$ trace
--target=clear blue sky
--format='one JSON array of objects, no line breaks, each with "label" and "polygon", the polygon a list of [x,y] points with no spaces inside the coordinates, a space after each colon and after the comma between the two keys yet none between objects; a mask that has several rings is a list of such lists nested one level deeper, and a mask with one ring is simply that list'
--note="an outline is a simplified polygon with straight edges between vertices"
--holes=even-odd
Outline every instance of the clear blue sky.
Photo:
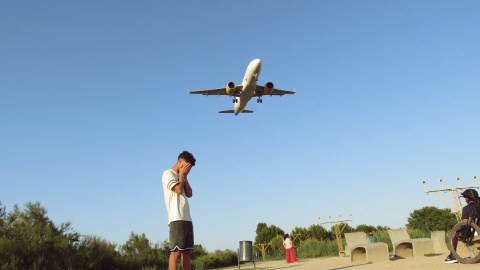
[{"label": "clear blue sky", "polygon": [[[56,223],[71,221],[74,229],[82,234],[94,234],[122,245],[132,232],[143,233],[154,243],[168,238],[167,217],[161,183],[162,172],[173,166],[179,153],[188,149],[198,160],[189,177],[195,195],[190,201],[197,242],[210,251],[229,248],[236,250],[240,240],[253,240],[258,222],[276,225],[289,233],[295,226],[307,227],[323,219],[353,216],[352,227],[362,224],[404,227],[410,212],[428,205],[446,207],[436,195],[425,195],[422,180],[432,189],[439,188],[438,179],[443,178],[446,187],[456,187],[455,177],[460,177],[464,185],[474,184],[472,177],[480,174],[479,136],[480,64],[480,3],[476,1],[229,1],[189,2],[169,1],[5,1],[0,4],[0,198],[10,211],[14,204],[40,200]],[[263,97],[263,105],[252,101],[247,107],[256,113],[236,116],[216,112],[234,108],[229,97],[189,95],[187,91],[224,87],[230,80],[240,84],[248,64],[254,58],[261,58],[263,65],[259,83],[274,82],[276,88],[298,91],[294,96]]]}]

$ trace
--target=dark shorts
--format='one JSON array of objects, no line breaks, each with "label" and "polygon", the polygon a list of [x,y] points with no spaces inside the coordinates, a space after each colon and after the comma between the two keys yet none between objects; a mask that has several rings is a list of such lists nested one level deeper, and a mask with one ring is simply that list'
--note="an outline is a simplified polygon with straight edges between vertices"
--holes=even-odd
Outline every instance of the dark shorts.
[{"label": "dark shorts", "polygon": [[169,234],[169,243],[170,251],[174,251],[179,250],[182,252],[186,250],[194,250],[194,237],[193,226],[192,222],[188,221],[174,221],[169,224],[170,231]]}]

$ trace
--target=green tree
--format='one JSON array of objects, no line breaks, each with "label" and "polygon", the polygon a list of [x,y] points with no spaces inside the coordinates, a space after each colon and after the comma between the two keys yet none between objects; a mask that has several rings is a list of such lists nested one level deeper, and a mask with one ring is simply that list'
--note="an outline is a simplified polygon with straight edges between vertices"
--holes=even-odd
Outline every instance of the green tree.
[{"label": "green tree", "polygon": [[267,227],[262,227],[261,229],[255,238],[255,244],[260,244],[269,243],[271,239],[277,236],[277,235],[281,235],[283,236],[285,234],[283,230],[278,227],[274,225],[271,225]]},{"label": "green tree", "polygon": [[133,232],[131,232],[130,237],[126,242],[125,244],[121,246],[121,250],[124,255],[128,257],[134,258],[135,257],[141,257],[147,255],[152,252],[151,251],[152,249],[149,241],[145,234],[140,235],[136,234]]},{"label": "green tree", "polygon": [[132,232],[129,238],[123,246],[122,244],[120,251],[123,256],[124,262],[127,267],[135,269],[147,266],[160,266],[165,267],[168,263],[168,259],[158,244],[152,246],[149,241],[145,234],[139,235]]},{"label": "green tree", "polygon": [[[290,234],[294,243],[294,246],[299,246],[301,242],[302,242],[308,239],[309,238],[309,234],[307,229],[302,227],[295,227]],[[296,234],[300,234],[301,235],[296,235]],[[293,238],[295,238],[294,242],[293,239]]]},{"label": "green tree", "polygon": [[374,226],[363,224],[358,225],[355,229],[356,232],[362,232],[367,233],[376,231],[376,228]]},{"label": "green tree", "polygon": [[387,226],[383,226],[379,225],[376,227],[376,231],[386,231],[391,229],[391,228]]},{"label": "green tree", "polygon": [[159,244],[151,245],[145,234],[137,235],[132,232],[130,239],[120,248],[120,252],[116,251],[116,245],[111,243],[96,236],[85,236],[80,240],[79,234],[73,231],[69,222],[62,223],[58,225],[48,218],[46,209],[38,202],[34,203],[29,202],[25,204],[25,209],[21,211],[16,203],[8,214],[0,201],[0,269],[4,270],[17,269],[103,269],[140,269],[145,266],[163,269],[168,269],[168,261],[169,251],[161,248]]},{"label": "green tree", "polygon": [[410,229],[415,229],[435,231],[436,230],[444,230],[448,231],[457,223],[455,214],[449,209],[440,209],[436,207],[432,206],[427,206],[420,209],[413,211],[408,219],[408,224],[405,226]]},{"label": "green tree", "polygon": [[[261,222],[256,228],[261,230],[259,232],[255,238],[255,244],[263,244],[270,243],[270,241],[274,238],[278,236],[282,236],[285,234],[283,230],[276,226],[275,225],[265,226]],[[271,255],[272,254],[274,254],[274,251],[269,247],[266,252]]]},{"label": "green tree", "polygon": [[334,239],[334,235],[333,233],[326,230],[323,226],[314,224],[308,227],[308,238],[316,239],[320,241],[329,240]]},{"label": "green tree", "polygon": [[160,247],[161,251],[167,253],[165,254],[170,254],[170,244],[168,240],[164,240],[160,245]]},{"label": "green tree", "polygon": [[270,241],[271,244],[269,248],[274,255],[280,254],[284,254],[285,250],[283,244],[283,237],[274,237],[276,238],[272,238]]},{"label": "green tree", "polygon": [[79,234],[73,231],[69,222],[62,223],[58,227],[46,216],[47,212],[45,208],[41,206],[39,202],[33,203],[29,202],[25,204],[25,209],[21,212],[18,205],[14,205],[13,212],[5,213],[5,207],[0,204],[0,223],[1,227],[0,236],[0,269],[66,269],[73,265],[76,252],[74,245],[79,241]]},{"label": "green tree", "polygon": [[78,245],[77,256],[76,255],[77,260],[76,264],[79,269],[84,267],[88,269],[118,269],[119,267],[117,262],[118,256],[116,249],[116,244],[113,244],[96,236],[91,235],[87,236],[84,236]]},{"label": "green tree", "polygon": [[2,203],[0,200],[0,232],[2,232],[6,231],[7,228],[5,227],[6,223],[6,219],[7,215],[6,208]]},{"label": "green tree", "polygon": [[269,226],[265,223],[261,223],[263,222],[259,223],[258,223],[256,231],[256,234],[259,235],[262,230],[263,229],[268,227]]},{"label": "green tree", "polygon": [[194,248],[191,254],[191,260],[194,260],[195,258],[207,255],[209,253],[201,246],[203,245],[199,245],[195,244],[194,247]]}]

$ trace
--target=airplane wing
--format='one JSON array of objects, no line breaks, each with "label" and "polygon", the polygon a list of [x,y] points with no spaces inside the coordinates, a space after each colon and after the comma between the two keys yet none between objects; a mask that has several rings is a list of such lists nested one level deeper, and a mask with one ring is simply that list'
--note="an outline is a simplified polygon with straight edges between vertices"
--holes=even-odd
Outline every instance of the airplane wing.
[{"label": "airplane wing", "polygon": [[[282,96],[286,94],[294,94],[296,93],[295,89],[294,91],[281,90],[277,89],[273,89],[273,91],[269,94],[267,95],[275,95]],[[263,86],[258,85],[257,84],[256,89],[254,96],[257,96],[266,95],[265,92],[265,87]]]},{"label": "airplane wing", "polygon": [[[224,95],[228,95],[226,91],[226,88],[219,88],[215,89],[205,90],[193,91],[189,91],[190,94],[201,94],[206,96],[211,95],[219,95],[217,96]],[[243,86],[241,85],[237,85],[235,88],[235,92],[230,96],[239,96],[241,91],[243,88]]]},{"label": "airplane wing", "polygon": [[[222,111],[219,111],[219,113],[235,113],[235,111],[233,110],[226,110]],[[249,110],[244,110],[240,113],[253,113],[253,111]]]}]

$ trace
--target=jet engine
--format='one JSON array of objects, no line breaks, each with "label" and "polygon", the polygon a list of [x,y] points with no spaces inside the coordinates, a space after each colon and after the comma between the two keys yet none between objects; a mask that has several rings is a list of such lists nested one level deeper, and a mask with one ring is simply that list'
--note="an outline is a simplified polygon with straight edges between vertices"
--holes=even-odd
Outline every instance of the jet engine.
[{"label": "jet engine", "polygon": [[235,92],[236,84],[233,82],[229,82],[226,87],[226,93],[230,96]]},{"label": "jet engine", "polygon": [[264,94],[268,95],[271,94],[274,88],[274,84],[271,82],[267,82],[265,85],[264,90]]}]

